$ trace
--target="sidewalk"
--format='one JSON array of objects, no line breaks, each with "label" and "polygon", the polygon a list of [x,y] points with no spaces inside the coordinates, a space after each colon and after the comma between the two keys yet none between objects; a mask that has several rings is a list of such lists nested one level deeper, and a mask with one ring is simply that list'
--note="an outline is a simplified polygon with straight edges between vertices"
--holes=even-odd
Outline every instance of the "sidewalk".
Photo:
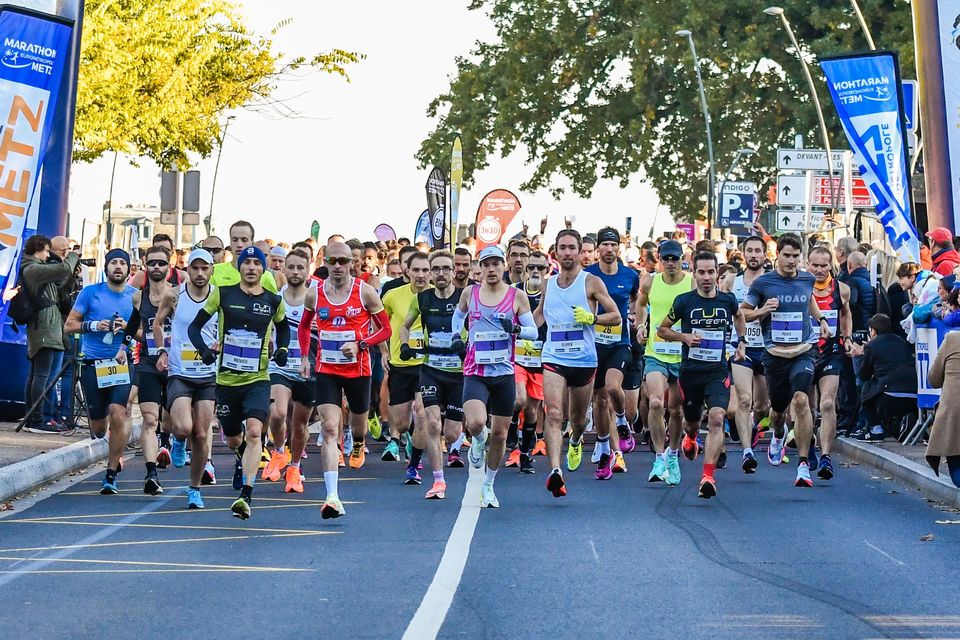
[{"label": "sidewalk", "polygon": [[6,422],[0,422],[0,468],[34,457],[89,438],[89,432],[87,428],[78,429],[71,435],[38,434],[30,433],[24,430],[18,433],[14,431],[18,423]]}]

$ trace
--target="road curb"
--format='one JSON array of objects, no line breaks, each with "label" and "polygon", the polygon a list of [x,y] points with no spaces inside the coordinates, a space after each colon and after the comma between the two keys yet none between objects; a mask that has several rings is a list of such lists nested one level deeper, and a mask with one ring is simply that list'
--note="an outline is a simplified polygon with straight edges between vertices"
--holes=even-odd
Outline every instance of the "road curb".
[{"label": "road curb", "polygon": [[951,481],[943,476],[937,477],[929,466],[919,464],[902,456],[871,444],[852,439],[841,437],[835,441],[835,449],[848,459],[875,467],[882,472],[919,490],[921,494],[928,498],[937,500],[954,507],[960,507],[960,490],[953,485]]},{"label": "road curb", "polygon": [[[0,469],[0,501],[4,501],[17,497],[76,470],[105,459],[108,454],[108,441],[104,439],[90,439],[73,443],[13,464]],[[140,424],[136,424],[132,428],[130,442],[139,441]]]}]

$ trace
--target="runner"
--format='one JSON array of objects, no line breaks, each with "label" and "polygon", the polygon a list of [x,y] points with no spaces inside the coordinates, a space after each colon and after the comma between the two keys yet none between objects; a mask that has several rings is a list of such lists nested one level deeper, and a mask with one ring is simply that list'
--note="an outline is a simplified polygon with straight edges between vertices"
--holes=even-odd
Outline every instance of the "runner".
[{"label": "runner", "polygon": [[759,277],[753,282],[742,306],[746,321],[760,320],[766,350],[762,357],[771,405],[771,422],[773,432],[767,458],[774,466],[783,462],[785,413],[788,407],[795,422],[794,430],[799,460],[795,487],[813,487],[808,461],[813,425],[809,394],[813,380],[816,351],[811,349],[811,317],[820,327],[820,336],[825,340],[830,338],[829,327],[813,296],[814,276],[798,269],[802,248],[802,241],[797,235],[788,233],[781,236],[777,243],[778,254],[775,270]]},{"label": "runner", "polygon": [[632,362],[629,311],[636,302],[639,289],[639,277],[634,271],[622,265],[619,259],[620,243],[620,233],[611,227],[605,227],[597,233],[599,262],[586,268],[586,272],[597,276],[603,283],[609,295],[616,305],[622,320],[620,325],[603,327],[595,332],[597,347],[598,367],[594,385],[594,407],[593,414],[598,436],[598,445],[602,442],[599,437],[611,436],[610,417],[615,414],[617,437],[611,439],[613,454],[605,459],[601,451],[595,461],[598,465],[596,477],[602,480],[611,479],[615,467],[621,472],[626,472],[626,464],[620,447],[629,452],[635,447],[626,416],[624,386],[624,374],[628,364]]},{"label": "runner", "polygon": [[452,318],[463,291],[452,285],[453,259],[449,251],[439,250],[430,254],[429,263],[435,287],[419,292],[412,302],[406,318],[399,331],[400,357],[405,360],[413,359],[416,355],[409,344],[411,329],[419,323],[423,328],[426,359],[420,370],[419,387],[425,413],[424,427],[413,434],[415,448],[426,450],[432,469],[433,486],[424,496],[428,499],[444,499],[446,490],[441,447],[441,436],[452,446],[448,466],[461,466],[458,441],[462,432],[463,412],[463,364],[461,359],[463,344],[461,337],[452,333]]},{"label": "runner", "polygon": [[[158,348],[156,367],[158,371],[168,373],[166,408],[176,441],[182,441],[189,437],[191,442],[190,483],[187,493],[187,509],[204,509],[204,504],[200,490],[201,485],[216,485],[215,471],[211,457],[212,437],[212,425],[216,393],[216,365],[202,362],[188,335],[188,327],[207,300],[213,288],[209,283],[215,258],[205,249],[196,249],[189,254],[187,261],[188,280],[178,287],[168,289],[162,298],[153,323],[153,344],[170,346]],[[217,319],[213,317],[202,327],[201,333],[207,347],[213,347],[218,339]]]},{"label": "runner", "polygon": [[812,248],[808,255],[809,269],[815,279],[813,295],[819,309],[828,322],[831,338],[818,340],[814,377],[814,381],[817,385],[819,396],[821,454],[817,468],[817,477],[823,480],[830,480],[835,476],[831,458],[832,445],[836,435],[837,417],[836,402],[839,385],[839,377],[846,356],[845,343],[852,334],[853,320],[850,307],[850,288],[832,277],[831,269],[834,262],[831,250],[823,245]]},{"label": "runner", "polygon": [[133,305],[134,289],[126,284],[130,269],[130,256],[121,249],[111,249],[104,257],[106,281],[86,286],[81,290],[65,322],[64,331],[69,334],[82,333],[81,346],[83,357],[81,365],[81,385],[86,403],[92,436],[104,438],[109,428],[109,449],[107,469],[100,493],[106,495],[119,494],[116,478],[121,468],[123,453],[130,435],[130,427],[126,410],[131,386],[127,350],[134,342],[133,336],[139,328],[139,316]]},{"label": "runner", "polygon": [[[261,283],[266,269],[266,256],[256,247],[248,246],[237,255],[241,276],[240,284],[218,287],[210,292],[206,302],[188,328],[189,339],[205,365],[218,361],[216,399],[216,413],[229,447],[235,451],[237,456],[233,485],[241,493],[230,509],[234,516],[244,520],[251,516],[252,493],[262,452],[261,434],[268,415],[270,388],[268,367],[271,327],[275,330],[277,347],[271,358],[283,368],[287,363],[290,334],[281,296],[266,290]],[[204,325],[219,312],[219,341],[212,347],[207,345],[203,335]]]},{"label": "runner", "polygon": [[[681,437],[682,397],[679,385],[679,366],[682,359],[682,343],[665,340],[659,336],[657,329],[669,312],[676,297],[691,290],[692,276],[682,271],[683,247],[675,240],[666,240],[659,246],[659,259],[663,272],[643,279],[637,299],[636,313],[638,326],[644,327],[649,313],[649,331],[640,335],[646,339],[643,378],[649,405],[647,422],[651,444],[656,455],[652,469],[648,477],[649,482],[663,481],[670,485],[680,484],[679,450],[675,448]],[[670,449],[666,449],[664,417],[666,399],[670,411],[669,427]],[[691,443],[685,441],[687,457],[695,459],[697,451],[696,439]]]},{"label": "runner", "polygon": [[504,275],[504,279],[506,283],[515,285],[523,282],[526,274],[525,267],[530,255],[530,249],[526,241],[521,238],[514,238],[508,243],[507,252],[507,256],[509,260],[509,272]]},{"label": "runner", "polygon": [[[211,284],[217,287],[224,287],[241,283],[240,256],[244,250],[254,244],[254,229],[251,223],[240,220],[232,224],[229,231],[230,235],[231,252],[234,256],[232,262],[215,263]],[[269,292],[276,294],[279,289],[271,271],[265,268],[261,280],[261,285]]]},{"label": "runner", "polygon": [[[679,377],[683,405],[684,427],[688,438],[697,439],[705,404],[708,412],[706,448],[702,478],[699,485],[699,497],[708,499],[718,494],[714,477],[724,438],[724,421],[730,401],[730,376],[725,352],[731,328],[736,325],[740,336],[734,356],[735,361],[744,358],[746,341],[743,315],[734,295],[717,291],[718,262],[715,253],[699,252],[693,258],[695,290],[678,295],[657,329],[658,336],[669,342],[682,342],[683,346]],[[671,328],[680,322],[680,333]]]},{"label": "runner", "polygon": [[[546,445],[552,471],[547,481],[547,488],[556,498],[567,494],[559,464],[562,441],[563,407],[569,399],[569,415],[572,427],[567,454],[567,466],[570,471],[578,470],[582,457],[582,436],[587,423],[587,411],[591,399],[598,361],[594,325],[620,326],[623,319],[600,278],[582,270],[580,261],[582,242],[579,233],[569,228],[559,231],[555,246],[561,272],[549,280],[534,317],[535,323],[548,325],[542,356],[544,375],[544,401],[547,412],[545,430]],[[601,465],[609,465],[610,455],[609,436],[598,435],[602,450]],[[610,311],[597,313],[598,305]]]},{"label": "runner", "polygon": [[[505,256],[502,249],[495,245],[483,248],[478,256],[483,274],[482,284],[471,285],[463,291],[452,324],[454,337],[461,334],[465,321],[470,320],[464,365],[463,405],[466,428],[472,439],[469,455],[470,464],[477,470],[483,466],[485,448],[489,440],[489,450],[486,454],[485,477],[481,487],[481,508],[499,508],[499,501],[494,491],[495,478],[505,451],[506,438],[514,406],[515,385],[514,362],[514,337],[530,340],[536,339],[537,332],[526,296],[517,296],[519,290],[504,283]],[[491,430],[488,439],[486,430],[489,416]]]},{"label": "runner", "polygon": [[463,289],[469,284],[474,284],[470,279],[471,264],[472,260],[470,251],[466,247],[459,246],[455,248],[453,257],[454,265],[454,270],[453,285],[457,288]]},{"label": "runner", "polygon": [[[321,451],[321,460],[327,497],[320,513],[324,519],[337,518],[346,513],[338,494],[339,453],[336,445],[343,417],[343,401],[346,397],[353,440],[349,461],[351,469],[359,469],[365,462],[364,440],[371,387],[371,348],[388,339],[391,334],[390,324],[376,290],[349,274],[353,259],[351,251],[343,242],[334,242],[327,245],[323,254],[328,276],[321,287],[308,289],[304,303],[303,317],[298,328],[298,339],[301,353],[309,353],[314,318],[319,337],[319,350],[314,369],[316,376],[316,401],[321,421],[324,446]],[[305,379],[311,376],[310,360],[301,358],[300,375]],[[370,335],[371,321],[380,328]]]}]

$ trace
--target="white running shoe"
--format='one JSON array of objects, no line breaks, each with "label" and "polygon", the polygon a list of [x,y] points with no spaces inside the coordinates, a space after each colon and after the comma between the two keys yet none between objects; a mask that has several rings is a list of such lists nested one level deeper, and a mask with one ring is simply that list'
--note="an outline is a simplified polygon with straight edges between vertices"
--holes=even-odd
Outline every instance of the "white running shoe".
[{"label": "white running shoe", "polygon": [[493,485],[484,483],[481,488],[481,508],[499,508],[499,502],[494,492]]},{"label": "white running shoe", "polygon": [[600,460],[602,453],[600,443],[599,441],[595,442],[593,451],[591,457],[591,462],[594,464],[598,464]]},{"label": "white running shoe", "polygon": [[468,458],[471,466],[476,469],[480,469],[483,465],[485,456],[486,438],[485,436],[482,440],[478,437],[474,436],[471,441],[471,445],[468,451]]}]

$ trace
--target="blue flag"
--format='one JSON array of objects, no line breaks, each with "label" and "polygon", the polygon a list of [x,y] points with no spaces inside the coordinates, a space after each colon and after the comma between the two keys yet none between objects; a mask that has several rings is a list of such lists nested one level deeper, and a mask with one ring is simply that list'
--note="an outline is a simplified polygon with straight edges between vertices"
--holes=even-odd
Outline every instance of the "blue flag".
[{"label": "blue flag", "polygon": [[422,211],[418,219],[414,235],[414,243],[425,242],[433,246],[430,209]]}]

